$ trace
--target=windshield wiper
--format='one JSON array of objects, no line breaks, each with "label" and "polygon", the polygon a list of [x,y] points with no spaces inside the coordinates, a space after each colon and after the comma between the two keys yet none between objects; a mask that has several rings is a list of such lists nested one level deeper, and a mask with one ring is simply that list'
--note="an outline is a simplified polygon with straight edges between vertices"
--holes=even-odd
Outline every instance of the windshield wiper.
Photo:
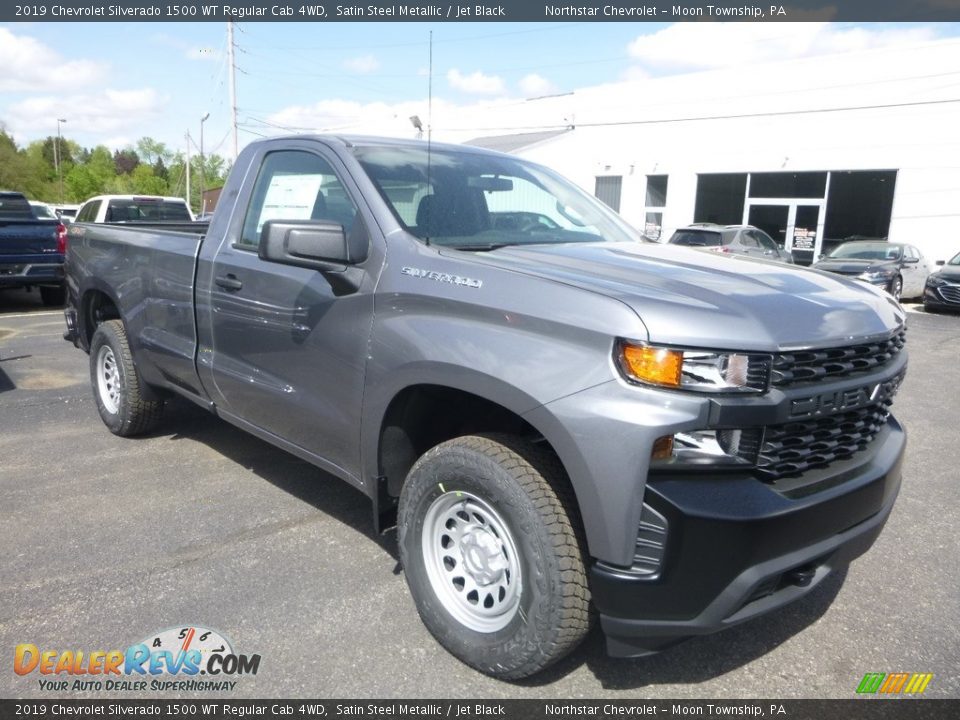
[{"label": "windshield wiper", "polygon": [[452,249],[476,252],[484,252],[496,250],[505,247],[514,246],[523,243],[509,242],[500,242],[498,243],[477,244],[469,245],[452,245],[446,246]]}]

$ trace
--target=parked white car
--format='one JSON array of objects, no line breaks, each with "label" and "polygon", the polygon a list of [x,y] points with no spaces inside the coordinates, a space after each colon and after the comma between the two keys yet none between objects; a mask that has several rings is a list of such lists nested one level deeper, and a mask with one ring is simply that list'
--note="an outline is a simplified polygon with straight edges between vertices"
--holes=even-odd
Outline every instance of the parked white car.
[{"label": "parked white car", "polygon": [[194,216],[183,198],[166,196],[132,195],[102,195],[88,199],[78,210],[75,221],[96,223],[177,221],[188,222],[194,221]]}]

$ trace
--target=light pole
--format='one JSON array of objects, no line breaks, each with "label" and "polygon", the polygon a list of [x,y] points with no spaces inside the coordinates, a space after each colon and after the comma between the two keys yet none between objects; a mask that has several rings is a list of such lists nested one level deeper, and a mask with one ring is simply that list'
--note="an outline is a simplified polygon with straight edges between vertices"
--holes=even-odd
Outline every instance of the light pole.
[{"label": "light pole", "polygon": [[56,168],[58,176],[59,188],[59,203],[63,205],[63,188],[62,167],[60,159],[61,131],[61,123],[67,123],[66,119],[58,118],[57,121],[57,141],[54,148],[54,156]]},{"label": "light pole", "polygon": [[200,124],[200,211],[201,217],[205,212],[205,204],[204,200],[205,184],[205,179],[204,136],[204,122],[209,118],[210,114],[208,111],[201,119]]}]

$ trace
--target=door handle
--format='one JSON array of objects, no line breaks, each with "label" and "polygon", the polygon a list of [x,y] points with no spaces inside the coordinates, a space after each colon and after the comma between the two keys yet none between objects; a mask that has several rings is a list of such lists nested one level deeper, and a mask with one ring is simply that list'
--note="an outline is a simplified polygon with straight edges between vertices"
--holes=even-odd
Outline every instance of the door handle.
[{"label": "door handle", "polygon": [[215,278],[216,285],[228,290],[240,290],[244,284],[232,274],[229,274],[225,276],[219,276]]}]

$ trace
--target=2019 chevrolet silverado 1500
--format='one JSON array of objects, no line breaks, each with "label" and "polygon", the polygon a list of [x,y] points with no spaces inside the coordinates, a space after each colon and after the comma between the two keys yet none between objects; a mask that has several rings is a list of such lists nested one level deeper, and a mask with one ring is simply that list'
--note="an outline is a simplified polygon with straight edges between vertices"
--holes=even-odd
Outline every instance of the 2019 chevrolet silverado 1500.
[{"label": "2019 chevrolet silverado 1500", "polygon": [[39,287],[43,304],[50,306],[63,305],[65,296],[64,275],[64,258],[67,236],[65,227],[58,219],[39,217],[23,194],[10,191],[0,191],[0,288]]},{"label": "2019 chevrolet silverado 1500", "polygon": [[756,260],[721,258],[674,246],[643,243],[613,212],[549,170],[513,157],[471,148],[368,138],[304,137],[258,141],[241,152],[211,222],[190,232],[76,222],[69,231],[67,338],[89,352],[91,380],[99,414],[112,432],[125,436],[145,432],[158,422],[167,395],[177,394],[362,489],[372,500],[377,528],[396,520],[401,561],[420,616],[438,641],[466,663],[497,677],[518,678],[537,672],[575,647],[598,616],[613,656],[636,656],[744,621],[801,597],[872,544],[890,513],[899,488],[906,435],[889,410],[906,368],[904,311],[893,299],[870,287],[830,275]]}]

